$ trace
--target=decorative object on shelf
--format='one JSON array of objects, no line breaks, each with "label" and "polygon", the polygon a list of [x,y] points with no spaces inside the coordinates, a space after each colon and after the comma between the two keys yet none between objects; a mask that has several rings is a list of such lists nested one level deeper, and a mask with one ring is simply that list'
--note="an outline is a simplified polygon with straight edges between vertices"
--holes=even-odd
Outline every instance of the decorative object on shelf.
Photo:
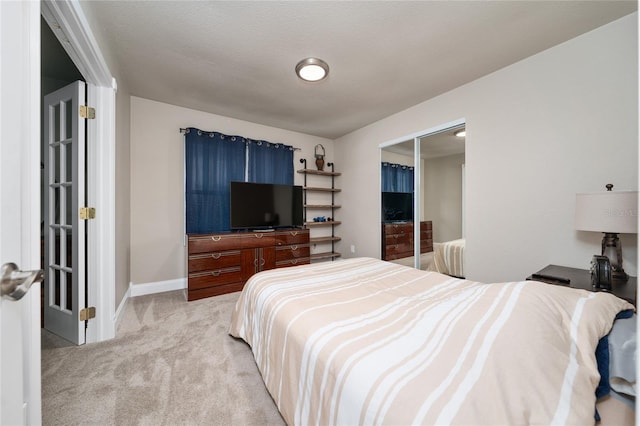
[{"label": "decorative object on shelf", "polygon": [[575,229],[581,231],[604,232],[601,247],[601,254],[609,259],[611,267],[611,277],[616,280],[625,281],[629,278],[623,268],[622,248],[618,236],[619,232],[637,234],[638,206],[638,191],[612,191],[613,185],[607,183],[605,192],[585,193],[576,194],[575,221]]},{"label": "decorative object on shelf", "polygon": [[315,159],[316,166],[319,171],[323,171],[324,167],[324,163],[325,149],[322,144],[317,144],[314,149],[314,152],[316,160]]}]

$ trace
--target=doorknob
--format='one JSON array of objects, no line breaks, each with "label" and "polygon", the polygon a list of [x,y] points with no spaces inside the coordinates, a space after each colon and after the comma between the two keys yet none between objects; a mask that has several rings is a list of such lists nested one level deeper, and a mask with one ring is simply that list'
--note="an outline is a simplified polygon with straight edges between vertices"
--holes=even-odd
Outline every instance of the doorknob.
[{"label": "doorknob", "polygon": [[44,275],[43,270],[21,271],[15,263],[4,263],[0,269],[0,295],[5,298],[16,301],[22,298],[34,283],[43,281]]}]

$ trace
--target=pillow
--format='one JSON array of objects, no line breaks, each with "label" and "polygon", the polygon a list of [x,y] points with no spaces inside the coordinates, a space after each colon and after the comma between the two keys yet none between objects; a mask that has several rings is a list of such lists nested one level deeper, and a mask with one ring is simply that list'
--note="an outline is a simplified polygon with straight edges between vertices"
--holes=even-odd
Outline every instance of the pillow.
[{"label": "pillow", "polygon": [[616,320],[608,337],[609,343],[609,377],[611,387],[614,391],[635,397],[636,393],[636,348],[637,336],[636,331],[637,317],[634,313],[631,317],[618,319]]}]

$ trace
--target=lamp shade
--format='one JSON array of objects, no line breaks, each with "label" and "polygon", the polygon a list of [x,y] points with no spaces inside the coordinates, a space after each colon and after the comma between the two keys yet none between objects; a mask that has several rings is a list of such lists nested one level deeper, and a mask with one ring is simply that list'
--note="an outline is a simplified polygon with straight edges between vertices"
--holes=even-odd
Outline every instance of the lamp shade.
[{"label": "lamp shade", "polygon": [[575,226],[576,230],[590,231],[610,233],[637,233],[638,225],[638,191],[605,191],[607,192],[585,193],[576,194],[575,219]]}]

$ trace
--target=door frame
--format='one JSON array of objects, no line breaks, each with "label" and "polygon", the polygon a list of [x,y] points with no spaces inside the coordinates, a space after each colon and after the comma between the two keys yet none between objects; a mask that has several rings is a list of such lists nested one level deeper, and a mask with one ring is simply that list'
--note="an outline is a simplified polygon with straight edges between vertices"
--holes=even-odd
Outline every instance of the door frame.
[{"label": "door frame", "polygon": [[54,33],[69,56],[85,79],[88,88],[87,103],[96,109],[96,119],[87,121],[87,205],[96,208],[96,219],[89,221],[87,231],[87,288],[88,306],[96,307],[96,318],[87,322],[86,342],[91,343],[115,338],[115,138],[115,112],[117,84],[108,67],[78,0],[59,2],[47,0],[42,2],[41,14]]}]

